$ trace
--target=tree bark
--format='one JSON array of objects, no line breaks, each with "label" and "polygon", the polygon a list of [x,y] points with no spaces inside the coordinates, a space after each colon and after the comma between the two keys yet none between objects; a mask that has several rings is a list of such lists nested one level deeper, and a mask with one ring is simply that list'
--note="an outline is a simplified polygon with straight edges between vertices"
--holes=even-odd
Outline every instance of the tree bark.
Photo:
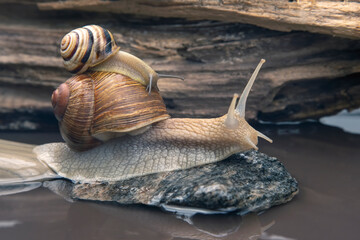
[{"label": "tree bark", "polygon": [[[140,57],[158,72],[186,77],[185,81],[170,79],[159,80],[159,87],[170,114],[174,117],[215,117],[225,114],[234,92],[240,94],[261,57],[267,60],[259,74],[247,102],[247,118],[271,121],[284,121],[316,118],[337,112],[344,108],[351,109],[360,107],[359,75],[360,69],[360,41],[304,32],[280,32],[240,23],[228,23],[216,21],[191,21],[180,19],[146,18],[119,14],[99,13],[80,11],[40,11],[34,3],[0,3],[0,129],[56,129],[56,121],[52,114],[50,99],[52,91],[61,83],[72,75],[63,68],[59,50],[59,46],[62,36],[73,29],[88,24],[100,24],[111,31],[121,49]],[[21,11],[23,16],[15,18]]]},{"label": "tree bark", "polygon": [[134,14],[154,17],[177,18],[183,18],[189,20],[215,20],[225,22],[238,22],[251,24],[270,29],[281,31],[286,31],[297,30],[328,34],[336,36],[354,38],[360,39],[360,30],[359,26],[360,18],[360,3],[356,1],[328,0],[304,0],[290,1],[268,0],[164,0],[160,1],[144,0],[116,0],[71,0],[63,2],[62,1],[38,3],[40,10],[76,10],[98,12],[108,12],[122,14]]}]

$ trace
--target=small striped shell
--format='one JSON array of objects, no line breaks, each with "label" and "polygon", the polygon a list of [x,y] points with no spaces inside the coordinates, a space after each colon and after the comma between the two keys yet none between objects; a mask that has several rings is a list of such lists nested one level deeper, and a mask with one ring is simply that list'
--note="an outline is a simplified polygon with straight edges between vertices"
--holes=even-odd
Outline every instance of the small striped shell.
[{"label": "small striped shell", "polygon": [[106,59],[119,51],[120,47],[117,46],[113,36],[108,30],[99,26],[95,25],[88,25],[81,28],[78,28],[65,35],[61,41],[60,52],[63,59],[65,68],[72,73],[82,73],[86,71],[89,67],[92,67],[102,62]]},{"label": "small striped shell", "polygon": [[132,134],[143,129],[152,124],[170,117],[167,113],[165,105],[159,93],[155,89],[149,96],[145,86],[128,77],[117,73],[97,72],[92,72],[87,74],[79,74],[72,77],[62,84],[54,92],[52,98],[52,103],[54,107],[54,112],[59,122],[61,135],[70,148],[78,151],[82,151],[90,149],[99,145],[103,142],[115,137],[118,137],[127,133]]}]

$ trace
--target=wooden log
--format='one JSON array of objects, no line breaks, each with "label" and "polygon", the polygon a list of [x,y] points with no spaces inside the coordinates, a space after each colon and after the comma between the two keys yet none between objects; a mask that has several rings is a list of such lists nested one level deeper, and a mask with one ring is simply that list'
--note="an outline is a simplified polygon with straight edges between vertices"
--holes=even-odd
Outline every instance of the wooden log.
[{"label": "wooden log", "polygon": [[214,20],[226,22],[238,22],[251,24],[275,30],[282,31],[300,30],[333,35],[336,36],[354,38],[360,39],[360,30],[359,26],[360,18],[360,3],[356,1],[328,0],[304,0],[290,1],[268,0],[164,0],[160,1],[144,0],[70,0],[66,1],[53,1],[38,3],[40,10],[76,10],[96,12],[108,12],[122,14],[134,14],[154,17],[177,18],[183,18],[189,20]]},{"label": "wooden log", "polygon": [[[56,128],[56,122],[51,111],[50,97],[53,90],[72,75],[63,69],[59,49],[60,40],[68,31],[86,24],[94,23],[102,25],[114,33],[115,38],[122,49],[141,58],[159,72],[183,76],[186,80],[163,79],[158,83],[170,113],[173,117],[215,117],[225,114],[234,92],[240,93],[261,57],[267,60],[250,94],[247,109],[247,118],[271,121],[283,121],[316,118],[339,111],[344,108],[353,109],[360,106],[359,86],[360,58],[360,41],[303,32],[293,32],[287,33],[269,30],[245,24],[208,21],[195,21],[130,17],[126,15],[118,15],[77,11],[39,11],[34,3],[0,4],[0,100],[0,129],[43,129]],[[21,18],[14,18],[12,14],[25,11]],[[322,86],[335,81],[326,89]],[[307,88],[312,89],[302,97]],[[297,108],[297,114],[290,113]],[[302,93],[295,98],[297,92]]]}]

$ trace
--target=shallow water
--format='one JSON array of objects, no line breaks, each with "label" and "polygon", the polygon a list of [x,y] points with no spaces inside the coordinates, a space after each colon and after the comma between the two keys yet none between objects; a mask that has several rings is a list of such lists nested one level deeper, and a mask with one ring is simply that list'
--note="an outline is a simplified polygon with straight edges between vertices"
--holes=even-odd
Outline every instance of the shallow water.
[{"label": "shallow water", "polygon": [[[220,215],[196,215],[190,218],[163,211],[161,209],[143,206],[126,206],[80,201],[72,203],[67,201],[44,188],[40,188],[28,192],[0,197],[0,240],[15,239],[127,239],[133,240],[144,239],[156,240],[167,239],[183,240],[188,239],[328,239],[359,239],[358,227],[360,220],[360,179],[359,175],[360,163],[360,135],[346,133],[337,128],[325,126],[317,123],[304,123],[297,125],[257,125],[256,128],[266,134],[274,140],[273,145],[261,140],[259,147],[262,152],[276,157],[283,162],[289,172],[299,181],[300,193],[289,203],[275,207],[258,215],[253,214],[243,217],[232,214]],[[36,144],[62,140],[57,133],[8,133],[0,132],[0,138]]]},{"label": "shallow water", "polygon": [[349,112],[349,111],[345,110],[345,109],[341,111],[337,114],[332,116],[327,116],[320,118],[320,122],[326,125],[338,127],[342,129],[346,132],[360,134],[360,108]]}]

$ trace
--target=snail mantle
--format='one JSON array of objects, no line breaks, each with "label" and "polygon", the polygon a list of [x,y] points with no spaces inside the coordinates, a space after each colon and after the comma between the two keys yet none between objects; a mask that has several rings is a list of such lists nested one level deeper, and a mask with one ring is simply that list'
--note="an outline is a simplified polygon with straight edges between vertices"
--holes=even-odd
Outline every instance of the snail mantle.
[{"label": "snail mantle", "polygon": [[44,186],[69,199],[76,200],[80,199],[85,200],[108,201],[124,204],[143,204],[163,207],[167,210],[176,206],[190,208],[240,212],[242,214],[262,211],[276,205],[288,202],[298,193],[298,183],[286,170],[281,162],[274,158],[254,150],[236,154],[222,161],[188,169],[152,174],[115,182],[89,183],[75,183],[65,180],[45,181]]}]

